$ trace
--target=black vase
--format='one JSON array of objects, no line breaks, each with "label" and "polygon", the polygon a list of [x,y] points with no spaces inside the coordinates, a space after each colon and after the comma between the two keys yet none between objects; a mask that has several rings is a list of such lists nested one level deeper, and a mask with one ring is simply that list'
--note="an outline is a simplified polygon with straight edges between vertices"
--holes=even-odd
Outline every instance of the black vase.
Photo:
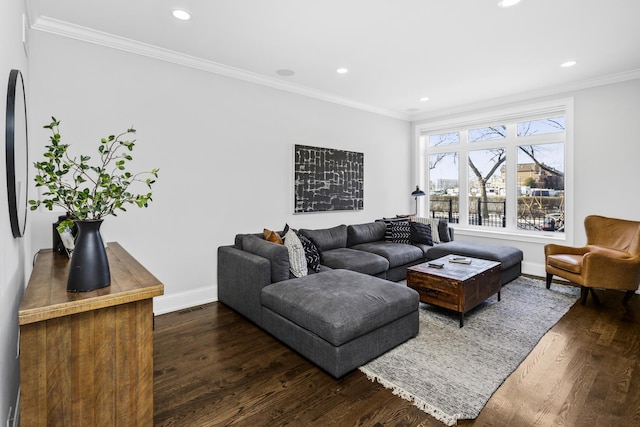
[{"label": "black vase", "polygon": [[110,273],[108,261],[103,241],[100,232],[100,227],[103,221],[101,220],[86,220],[80,221],[74,221],[78,228],[78,233],[71,259],[67,287],[67,291],[72,292],[86,292],[105,287],[110,285]]}]

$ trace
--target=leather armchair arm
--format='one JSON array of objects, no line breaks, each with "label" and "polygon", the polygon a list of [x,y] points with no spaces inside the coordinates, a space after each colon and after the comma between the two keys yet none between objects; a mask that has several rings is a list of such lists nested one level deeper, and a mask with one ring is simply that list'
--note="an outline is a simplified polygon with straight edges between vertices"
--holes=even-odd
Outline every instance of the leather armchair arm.
[{"label": "leather armchair arm", "polygon": [[633,290],[637,289],[640,282],[640,257],[626,258],[617,258],[609,256],[596,252],[590,252],[584,256],[582,275],[584,278],[585,286],[600,288],[627,290]]},{"label": "leather armchair arm", "polygon": [[560,254],[583,255],[589,252],[589,248],[585,247],[573,247],[555,244],[548,244],[544,246],[545,255],[545,259],[549,255]]}]

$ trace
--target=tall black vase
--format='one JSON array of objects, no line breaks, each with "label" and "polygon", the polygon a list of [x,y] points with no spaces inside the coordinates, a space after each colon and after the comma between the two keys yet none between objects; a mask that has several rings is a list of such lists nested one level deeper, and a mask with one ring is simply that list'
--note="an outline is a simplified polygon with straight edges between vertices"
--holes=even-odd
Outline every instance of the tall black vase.
[{"label": "tall black vase", "polygon": [[72,292],[86,292],[105,287],[110,285],[110,273],[108,261],[103,241],[100,232],[100,227],[103,221],[101,220],[85,220],[81,221],[74,221],[78,228],[78,233],[71,259],[67,287],[67,291]]}]

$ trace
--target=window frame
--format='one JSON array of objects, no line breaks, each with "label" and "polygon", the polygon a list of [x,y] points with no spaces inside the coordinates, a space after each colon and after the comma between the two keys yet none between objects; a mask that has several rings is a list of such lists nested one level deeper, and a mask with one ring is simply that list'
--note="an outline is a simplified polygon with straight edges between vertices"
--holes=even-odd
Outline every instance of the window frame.
[{"label": "window frame", "polygon": [[[460,186],[459,199],[460,223],[451,225],[455,228],[457,235],[463,235],[543,243],[557,241],[566,244],[573,244],[575,222],[574,218],[573,183],[574,168],[573,159],[574,150],[573,135],[573,98],[564,98],[556,100],[475,112],[444,119],[435,119],[416,124],[414,129],[415,179],[423,188],[430,189],[428,163],[430,154],[458,152],[460,165],[458,178]],[[564,232],[552,232],[523,230],[517,228],[517,151],[519,145],[535,145],[555,142],[564,142],[564,156],[565,214],[566,220]],[[508,195],[506,199],[507,221],[505,228],[489,227],[469,225],[468,220],[469,169],[468,162],[468,155],[471,150],[507,147],[507,169],[506,186]],[[517,137],[517,122],[548,118],[562,114],[565,118],[565,128],[564,132]],[[493,125],[505,125],[507,129],[507,138],[473,142],[468,141],[468,130]],[[457,144],[430,147],[428,138],[428,134],[460,132],[461,143]],[[426,197],[419,201],[418,214],[422,216],[428,216],[430,199]],[[564,141],[557,137],[564,133]]]}]

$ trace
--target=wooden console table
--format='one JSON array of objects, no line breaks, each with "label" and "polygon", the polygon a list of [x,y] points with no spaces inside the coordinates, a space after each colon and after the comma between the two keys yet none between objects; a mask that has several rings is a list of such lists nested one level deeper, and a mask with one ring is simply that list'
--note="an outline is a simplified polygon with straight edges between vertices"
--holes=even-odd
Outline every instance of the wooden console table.
[{"label": "wooden console table", "polygon": [[116,242],[106,245],[111,274],[111,286],[86,293],[70,293],[65,290],[70,260],[49,250],[39,251],[19,312],[20,338],[20,423],[26,426],[153,426],[153,297],[163,295],[163,285]]}]

